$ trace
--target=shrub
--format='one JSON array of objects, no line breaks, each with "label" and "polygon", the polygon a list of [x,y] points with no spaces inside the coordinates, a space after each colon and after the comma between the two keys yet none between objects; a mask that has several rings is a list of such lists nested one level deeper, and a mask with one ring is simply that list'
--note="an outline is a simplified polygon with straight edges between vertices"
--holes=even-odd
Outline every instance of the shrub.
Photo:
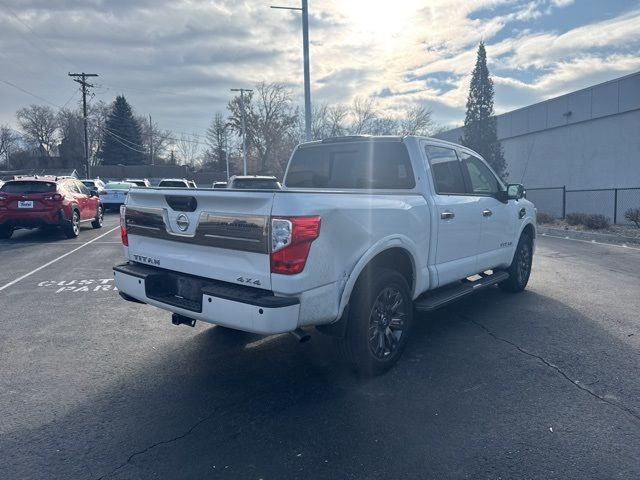
[{"label": "shrub", "polygon": [[567,214],[566,215],[566,222],[570,225],[574,226],[579,225],[584,225],[587,215],[582,213],[569,213]]},{"label": "shrub", "polygon": [[590,229],[604,229],[609,228],[610,222],[608,218],[603,215],[599,214],[589,214],[591,215],[586,215],[584,221],[583,225]]},{"label": "shrub", "polygon": [[640,208],[631,208],[624,212],[624,217],[627,221],[632,222],[636,225],[636,227],[640,228]]},{"label": "shrub", "polygon": [[537,223],[540,224],[550,224],[554,222],[555,218],[551,215],[547,213],[539,211],[537,213]]}]

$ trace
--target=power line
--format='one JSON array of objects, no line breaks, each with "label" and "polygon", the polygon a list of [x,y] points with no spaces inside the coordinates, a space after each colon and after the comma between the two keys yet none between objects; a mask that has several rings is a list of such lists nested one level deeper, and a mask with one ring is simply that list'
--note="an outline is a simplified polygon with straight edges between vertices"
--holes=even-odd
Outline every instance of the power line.
[{"label": "power line", "polygon": [[138,153],[140,153],[147,154],[146,150],[139,150],[130,146],[123,142],[119,140],[118,136],[117,136],[108,130],[105,129],[104,131],[111,136],[112,136],[115,141],[125,147],[129,149]]},{"label": "power line", "polygon": [[[5,9],[21,24],[32,34],[39,39],[42,43],[48,47],[50,46],[50,43],[41,36],[29,25],[20,18],[18,14],[5,4],[4,5]],[[29,39],[28,41],[34,46],[42,52],[49,60],[52,53],[56,55],[70,65],[75,66],[73,62],[59,51],[51,46],[47,51],[41,47],[38,46]]]},{"label": "power line", "polygon": [[1,79],[0,78],[0,82],[4,83],[25,93],[29,95],[57,108],[63,108],[58,105],[46,99],[23,88],[8,81]]}]

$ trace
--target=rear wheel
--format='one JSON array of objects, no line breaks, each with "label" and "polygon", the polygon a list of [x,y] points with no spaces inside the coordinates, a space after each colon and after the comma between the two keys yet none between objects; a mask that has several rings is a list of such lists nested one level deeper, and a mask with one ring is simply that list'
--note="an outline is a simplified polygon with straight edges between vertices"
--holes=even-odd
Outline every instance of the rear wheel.
[{"label": "rear wheel", "polygon": [[10,239],[13,233],[13,227],[7,226],[0,226],[0,239]]},{"label": "rear wheel", "polygon": [[97,214],[96,218],[92,221],[92,227],[95,229],[101,228],[103,225],[103,209],[101,205],[98,206]]},{"label": "rear wheel", "polygon": [[72,217],[69,224],[64,226],[63,230],[67,238],[74,238],[78,237],[80,228],[79,225],[79,221],[80,219],[78,210],[73,210]]},{"label": "rear wheel", "polygon": [[346,334],[342,342],[342,349],[347,359],[358,373],[365,375],[379,375],[391,368],[397,361],[404,350],[413,318],[413,305],[406,280],[399,272],[389,269],[382,269],[364,274],[364,278],[360,279],[352,296]]},{"label": "rear wheel", "polygon": [[533,250],[533,243],[531,238],[528,233],[523,233],[520,237],[513,260],[511,264],[506,271],[509,273],[509,279],[499,283],[500,288],[506,291],[515,293],[523,291],[525,289],[529,279],[531,271]]}]

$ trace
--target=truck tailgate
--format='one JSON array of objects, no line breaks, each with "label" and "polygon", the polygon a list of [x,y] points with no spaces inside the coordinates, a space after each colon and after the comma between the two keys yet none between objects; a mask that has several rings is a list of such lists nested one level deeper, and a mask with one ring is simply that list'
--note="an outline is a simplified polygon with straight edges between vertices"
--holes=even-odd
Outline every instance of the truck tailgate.
[{"label": "truck tailgate", "polygon": [[125,218],[129,241],[128,254],[129,260],[175,271],[208,278],[265,289],[271,290],[269,247],[269,220],[274,196],[273,192],[196,190],[191,189],[132,189],[127,202]]}]

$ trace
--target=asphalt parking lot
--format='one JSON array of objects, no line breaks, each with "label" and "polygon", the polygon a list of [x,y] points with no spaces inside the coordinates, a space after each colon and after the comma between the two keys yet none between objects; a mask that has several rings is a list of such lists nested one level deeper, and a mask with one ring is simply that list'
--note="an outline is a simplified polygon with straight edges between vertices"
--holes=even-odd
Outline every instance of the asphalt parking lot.
[{"label": "asphalt parking lot", "polygon": [[122,301],[113,287],[111,266],[122,259],[116,215],[109,214],[101,231],[85,227],[74,241],[57,232],[22,231],[0,244],[0,478],[129,479],[147,478],[346,479],[436,478],[441,479],[638,479],[640,474],[640,250],[540,236],[530,286],[524,294],[510,295],[493,288],[430,316],[420,316],[402,360],[390,373],[375,379],[356,378],[339,362],[334,341],[317,333],[308,344],[300,345],[289,335],[264,338],[199,324],[194,328],[173,326],[166,311]]}]

